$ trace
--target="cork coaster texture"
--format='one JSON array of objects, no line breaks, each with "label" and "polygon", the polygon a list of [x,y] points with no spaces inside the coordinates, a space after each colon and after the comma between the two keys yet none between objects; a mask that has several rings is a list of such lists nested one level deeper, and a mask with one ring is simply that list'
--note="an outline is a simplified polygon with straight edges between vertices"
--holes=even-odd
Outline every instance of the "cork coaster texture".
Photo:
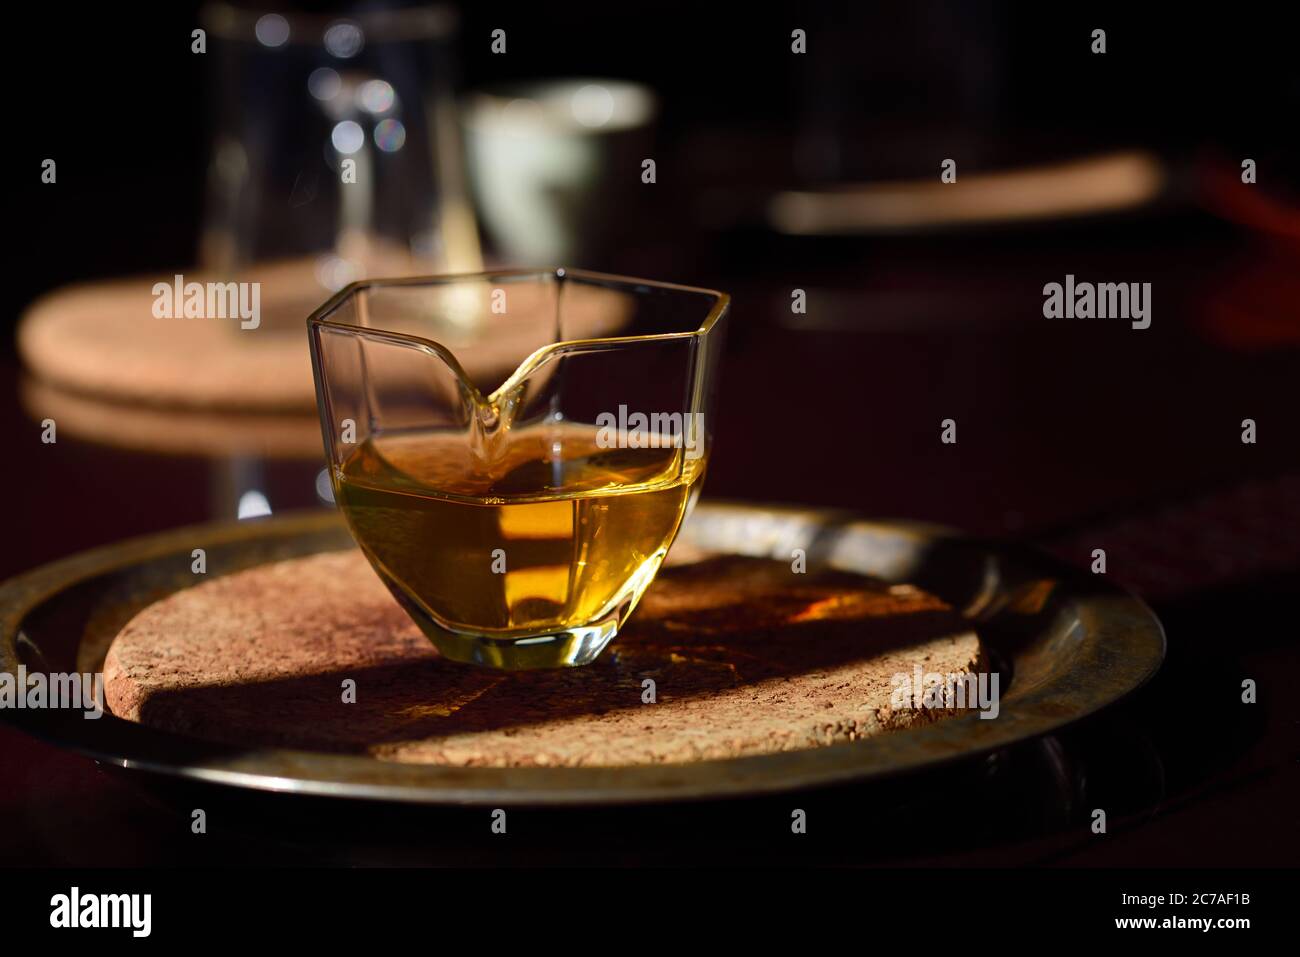
[{"label": "cork coaster texture", "polygon": [[[945,716],[934,709],[891,708],[892,676],[916,668],[947,675],[975,671],[983,665],[979,639],[960,615],[929,593],[834,571],[793,573],[787,563],[689,550],[683,542],[675,550],[622,632],[592,666],[557,671],[500,673],[445,661],[401,610],[356,549],[269,564],[200,584],[145,608],[112,643],[104,667],[107,705],[118,717],[216,742],[363,754],[384,760],[460,766],[622,766],[739,757],[854,741]],[[356,703],[342,702],[345,678],[356,681]],[[654,682],[654,703],[646,703],[646,678]]]},{"label": "cork coaster texture", "polygon": [[[170,319],[154,317],[154,282],[173,283],[173,275],[143,276],[70,286],[45,295],[26,311],[17,331],[18,349],[29,371],[43,382],[74,393],[117,401],[180,409],[314,412],[316,403],[305,318],[330,295],[312,284],[309,266],[295,261],[261,266],[246,278],[262,283],[261,321],[256,329],[241,329],[238,319]],[[553,340],[555,315],[549,292],[540,282],[511,285],[510,315],[484,314],[488,329],[475,342],[456,346],[456,356],[469,375],[503,379],[532,350]],[[571,297],[564,321],[567,339],[613,334],[627,315],[626,303],[614,293],[585,286],[582,297]],[[207,282],[215,277],[194,272],[186,281]]]}]

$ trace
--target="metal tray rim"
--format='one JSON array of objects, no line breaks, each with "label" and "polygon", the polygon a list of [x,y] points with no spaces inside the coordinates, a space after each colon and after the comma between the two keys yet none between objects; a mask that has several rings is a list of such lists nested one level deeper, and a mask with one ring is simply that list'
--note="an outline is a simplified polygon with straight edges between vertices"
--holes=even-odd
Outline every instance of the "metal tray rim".
[{"label": "metal tray rim", "polygon": [[[1051,732],[1088,716],[1132,693],[1157,672],[1165,653],[1165,636],[1159,621],[1144,602],[1110,583],[1087,581],[1089,596],[1075,599],[1104,620],[1116,622],[1131,640],[1127,647],[1106,649],[1121,655],[1107,681],[1116,691],[1089,693],[1089,672],[1061,674],[1076,690],[1071,706],[1054,715],[1012,715],[1012,720],[983,721],[971,713],[861,741],[788,752],[674,764],[608,768],[469,768],[384,762],[362,756],[275,748],[240,749],[207,744],[105,715],[94,723],[56,711],[0,710],[0,717],[36,736],[108,764],[199,781],[265,791],[428,804],[590,805],[753,796],[900,774],[971,757]],[[0,585],[0,671],[16,671],[20,624],[31,611],[75,584],[189,549],[198,541],[217,546],[324,534],[343,527],[335,512],[311,510],[261,520],[193,525],[90,550],[29,571]],[[716,518],[758,516],[819,523],[835,517],[846,531],[872,529],[927,540],[950,540],[974,548],[999,549],[941,527],[919,522],[870,520],[849,512],[783,505],[712,501],[701,502],[696,514]],[[1028,561],[1059,576],[1066,585],[1086,578],[1044,556],[1028,552]]]}]

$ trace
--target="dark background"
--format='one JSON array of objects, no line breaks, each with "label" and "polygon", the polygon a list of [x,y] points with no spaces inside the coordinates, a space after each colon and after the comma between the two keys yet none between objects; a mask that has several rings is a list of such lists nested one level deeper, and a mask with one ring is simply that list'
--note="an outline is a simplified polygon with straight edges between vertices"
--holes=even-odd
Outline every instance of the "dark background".
[{"label": "dark background", "polygon": [[[1004,756],[990,786],[982,768],[968,768],[908,793],[849,790],[806,797],[826,814],[851,815],[865,803],[892,821],[939,822],[918,845],[879,832],[797,848],[753,838],[766,805],[607,814],[540,825],[530,860],[765,860],[1252,864],[1296,863],[1295,599],[1300,560],[1300,255],[1296,134],[1300,87],[1291,23],[1270,8],[935,4],[734,6],[669,3],[618,13],[610,3],[552,5],[465,4],[456,50],[460,89],[522,77],[593,75],[644,80],[662,95],[655,204],[627,209],[609,268],[730,291],[735,301],[707,495],[846,507],[877,516],[919,518],[1043,546],[1082,563],[1099,544],[1108,548],[1111,576],[1152,600],[1169,632],[1169,661],[1154,685],[1098,722]],[[1,576],[98,544],[213,517],[212,463],[60,441],[56,458],[17,404],[12,324],[35,296],[68,282],[190,266],[196,255],[209,141],[205,63],[188,51],[197,7],[180,3],[141,8],[23,6],[7,15],[15,224],[0,323],[0,426],[10,441]],[[934,177],[941,157],[957,156],[962,174],[1123,148],[1152,149],[1172,172],[1169,193],[1151,209],[1090,220],[900,236],[820,239],[782,237],[763,228],[758,201],[778,188],[851,180]],[[0,802],[22,833],[0,857],[22,862],[313,861],[512,859],[510,852],[454,843],[455,814],[440,820],[438,846],[341,850],[309,832],[267,834],[250,813],[246,833],[190,850],[168,838],[174,825],[154,802],[95,766],[0,728]],[[1139,333],[1122,322],[1055,323],[1042,317],[1042,285],[1065,276],[1153,283],[1153,328]],[[1247,155],[1259,161],[1258,195],[1282,230],[1230,213],[1223,189]],[[271,469],[268,488],[276,506],[311,504],[310,470]],[[1101,795],[1126,811],[1121,832],[1103,843],[1088,838],[1085,812]],[[1260,705],[1234,706],[1243,676],[1260,681]],[[809,290],[809,316],[789,316],[789,289]],[[808,29],[809,55],[790,56],[789,31]],[[39,184],[40,161],[59,159],[58,187]],[[939,421],[958,419],[959,444],[940,445]],[[493,28],[508,30],[508,56],[488,52]],[[1107,29],[1108,53],[1089,53],[1092,28]],[[1258,444],[1241,444],[1242,418],[1258,422]],[[103,814],[78,812],[89,795]]]},{"label": "dark background", "polygon": [[[612,76],[644,81],[663,95],[662,144],[692,168],[661,177],[658,203],[669,209],[697,209],[702,188],[720,181],[792,186],[837,175],[929,177],[939,157],[956,155],[963,171],[1141,144],[1185,155],[1198,149],[1290,161],[1262,178],[1295,186],[1295,115],[1300,89],[1284,5],[1255,7],[1247,17],[1224,5],[1136,11],[1128,4],[773,4],[744,17],[716,5],[666,2],[636,17],[603,3],[576,3],[556,9],[533,4],[461,4],[456,73],[462,90],[511,79],[572,75]],[[189,34],[198,22],[198,3],[163,3],[134,7],[78,6],[74,21],[59,5],[25,5],[10,14],[9,87],[28,112],[11,130],[24,169],[54,155],[61,161],[59,189],[39,190],[19,179],[15,192],[25,237],[6,290],[8,322],[38,293],[69,281],[194,263],[207,155],[210,91],[204,58],[189,51]],[[801,155],[793,138],[811,127],[863,140],[840,155]],[[682,256],[700,278],[724,278],[719,260],[737,252],[733,242],[707,248],[708,258]],[[667,222],[678,244],[698,237],[699,214]],[[789,55],[789,32],[797,25],[809,31],[812,56]],[[508,56],[491,55],[488,36],[498,26],[509,33]],[[1098,25],[1108,30],[1108,53],[1091,55],[1089,34]],[[656,224],[628,224],[629,235]],[[785,261],[793,277],[805,264]]]}]

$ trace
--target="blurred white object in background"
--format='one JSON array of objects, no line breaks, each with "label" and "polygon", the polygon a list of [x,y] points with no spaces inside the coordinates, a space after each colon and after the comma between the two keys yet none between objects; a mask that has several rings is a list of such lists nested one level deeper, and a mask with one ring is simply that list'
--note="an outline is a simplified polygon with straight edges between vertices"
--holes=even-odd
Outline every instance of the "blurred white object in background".
[{"label": "blurred white object in background", "polygon": [[573,78],[552,80],[476,92],[466,98],[462,113],[476,205],[500,255],[521,264],[550,265],[589,259],[600,250],[618,213],[618,197],[639,186],[642,159],[650,156],[651,125],[658,108],[655,94],[646,86],[618,80]]}]

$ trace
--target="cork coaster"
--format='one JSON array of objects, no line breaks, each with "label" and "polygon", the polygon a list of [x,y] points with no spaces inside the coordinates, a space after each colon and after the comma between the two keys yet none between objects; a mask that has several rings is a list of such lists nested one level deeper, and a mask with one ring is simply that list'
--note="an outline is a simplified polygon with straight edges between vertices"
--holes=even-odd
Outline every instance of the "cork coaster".
[{"label": "cork coaster", "polygon": [[67,434],[85,441],[132,450],[167,454],[218,457],[233,456],[256,456],[264,459],[324,461],[319,417],[312,411],[279,412],[271,411],[253,412],[195,409],[170,409],[149,405],[112,401],[59,388],[25,375],[19,387],[23,408],[35,422],[51,417],[57,422],[60,435]]},{"label": "cork coaster", "polygon": [[[261,283],[259,326],[242,330],[238,319],[158,318],[153,315],[155,282],[173,284],[174,275],[143,276],[67,287],[46,295],[27,310],[17,332],[18,349],[29,370],[41,380],[65,390],[125,402],[186,409],[258,411],[313,411],[316,405],[305,318],[330,295],[315,282],[310,262],[290,261],[260,265],[239,278]],[[502,379],[532,350],[553,340],[555,314],[549,290],[541,283],[511,285],[509,315],[483,314],[489,326],[472,343],[455,346],[456,357],[473,378]],[[614,293],[590,287],[566,306],[565,339],[612,335],[629,313],[626,302]],[[186,281],[205,283],[215,278],[196,272],[184,274]]]},{"label": "cork coaster", "polygon": [[[499,673],[444,661],[393,600],[358,551],[333,552],[266,565],[189,588],[142,610],[115,638],[104,665],[107,705],[121,718],[218,742],[356,753],[384,760],[460,766],[622,766],[734,757],[817,747],[860,739],[944,716],[939,710],[891,707],[894,675],[915,669],[948,675],[979,670],[983,659],[978,638],[953,608],[917,589],[829,571],[794,574],[787,563],[691,551],[684,543],[678,546],[616,641],[591,666],[563,671]],[[342,703],[344,680],[355,680],[355,703]]]}]

